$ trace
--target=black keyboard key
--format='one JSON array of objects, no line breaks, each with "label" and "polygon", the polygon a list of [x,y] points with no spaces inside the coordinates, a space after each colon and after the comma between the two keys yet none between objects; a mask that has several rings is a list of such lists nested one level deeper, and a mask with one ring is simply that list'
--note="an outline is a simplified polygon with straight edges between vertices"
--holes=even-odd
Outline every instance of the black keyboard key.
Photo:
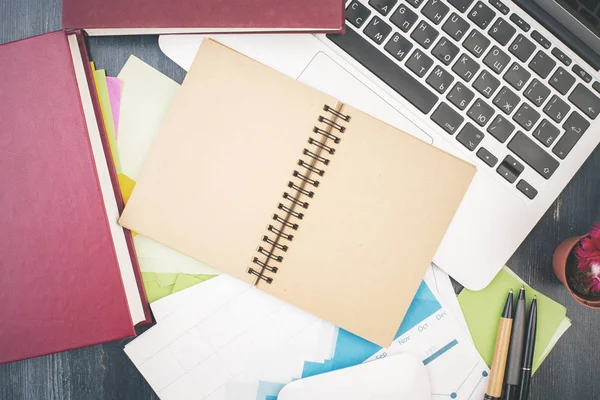
[{"label": "black keyboard key", "polygon": [[456,139],[462,144],[470,151],[474,151],[484,138],[484,134],[481,132],[474,126],[470,123],[468,121],[457,136]]},{"label": "black keyboard key", "polygon": [[369,0],[369,4],[379,12],[385,16],[389,15],[388,14],[391,10],[396,4],[398,0]]},{"label": "black keyboard key", "polygon": [[559,129],[557,128],[551,123],[548,120],[544,119],[533,132],[533,136],[538,140],[546,147],[550,147],[554,142],[560,133]]},{"label": "black keyboard key", "polygon": [[476,153],[477,157],[486,163],[489,167],[493,167],[497,164],[498,160],[492,153],[482,146]]},{"label": "black keyboard key", "polygon": [[473,87],[486,98],[490,98],[500,85],[500,81],[494,76],[484,69],[473,83]]},{"label": "black keyboard key", "polygon": [[549,56],[543,51],[539,51],[534,57],[529,64],[529,67],[541,77],[545,79],[550,73],[556,65],[556,61]]},{"label": "black keyboard key", "polygon": [[443,36],[438,42],[432,51],[432,54],[445,65],[449,65],[459,53],[459,48]]},{"label": "black keyboard key", "polygon": [[574,83],[575,83],[576,79],[563,68],[559,67],[552,76],[549,81],[550,85],[556,89],[560,93],[564,95],[570,90]]},{"label": "black keyboard key", "polygon": [[531,37],[543,47],[548,50],[551,46],[551,42],[547,39],[540,33],[535,30],[531,33]]},{"label": "black keyboard key", "polygon": [[499,174],[506,179],[509,183],[513,183],[516,181],[517,177],[512,170],[502,164],[497,168],[498,175]]},{"label": "black keyboard key", "polygon": [[449,11],[449,7],[441,0],[429,0],[427,4],[423,8],[421,12],[432,22],[437,25],[442,21]]},{"label": "black keyboard key", "polygon": [[524,93],[526,98],[530,100],[533,104],[539,107],[544,103],[551,92],[551,90],[542,83],[536,78],[532,80],[532,81],[527,88]]},{"label": "black keyboard key", "polygon": [[510,168],[518,175],[520,175],[524,170],[525,169],[523,165],[516,159],[512,156],[508,154],[503,161],[503,164]]},{"label": "black keyboard key", "polygon": [[557,123],[561,123],[570,110],[570,106],[556,95],[554,95],[550,100],[544,109],[544,112]]},{"label": "black keyboard key", "polygon": [[555,47],[551,52],[556,58],[562,62],[565,66],[569,66],[572,62],[571,58],[569,57],[565,54],[559,49]]},{"label": "black keyboard key", "polygon": [[362,4],[357,0],[353,0],[346,9],[346,18],[351,24],[357,28],[360,28],[368,19],[371,13],[371,12],[366,6]]},{"label": "black keyboard key", "polygon": [[513,157],[509,155],[503,161],[498,168],[497,172],[506,179],[509,183],[514,183],[524,170],[524,166]]},{"label": "black keyboard key", "polygon": [[575,111],[574,111],[563,125],[565,132],[557,144],[553,149],[553,153],[561,159],[565,159],[570,152],[590,126],[589,122],[583,117]]},{"label": "black keyboard key", "polygon": [[489,30],[488,34],[504,47],[516,33],[516,29],[510,24],[503,19],[499,17]]},{"label": "black keyboard key", "polygon": [[415,50],[406,62],[406,66],[419,77],[423,77],[431,67],[433,64],[433,60],[425,54],[419,49],[415,49]]},{"label": "black keyboard key", "polygon": [[492,5],[502,13],[502,14],[507,15],[509,12],[509,8],[503,3],[499,0],[489,0],[489,3]]},{"label": "black keyboard key", "polygon": [[453,135],[465,119],[447,104],[443,102],[441,102],[437,109],[432,113],[431,118],[432,120],[449,134]]},{"label": "black keyboard key", "polygon": [[479,63],[473,60],[469,55],[462,54],[454,65],[452,69],[456,74],[466,81],[469,82],[473,77],[480,67]]},{"label": "black keyboard key", "polygon": [[591,82],[592,78],[593,77],[582,68],[579,65],[575,64],[572,68],[573,72],[577,75],[587,83]]},{"label": "black keyboard key", "polygon": [[510,68],[504,76],[504,80],[510,84],[514,88],[519,91],[522,89],[531,76],[531,73],[527,71],[524,67],[517,63],[513,63]]},{"label": "black keyboard key", "polygon": [[326,35],[329,39],[393,89],[395,91],[423,113],[428,114],[438,100],[438,97],[403,69],[398,66],[378,49],[350,28],[346,30],[346,34],[342,35],[338,34],[332,34]]},{"label": "black keyboard key", "polygon": [[582,111],[590,118],[593,120],[597,117],[600,110],[600,99],[586,87],[582,84],[578,84],[569,97],[569,100],[578,108]]},{"label": "black keyboard key", "polygon": [[519,34],[509,47],[509,51],[514,55],[521,61],[524,62],[532,55],[536,48],[535,44],[533,43],[523,35]]},{"label": "black keyboard key", "polygon": [[470,108],[467,113],[468,116],[479,125],[482,127],[486,125],[489,120],[493,117],[494,113],[494,109],[489,105],[483,101],[479,99],[477,99]]},{"label": "black keyboard key", "polygon": [[444,24],[442,27],[443,31],[447,33],[450,37],[456,41],[460,41],[467,32],[469,28],[469,23],[462,18],[456,13],[453,13]]},{"label": "black keyboard key", "polygon": [[518,190],[531,200],[532,200],[537,196],[538,192],[534,187],[524,180],[520,180],[516,186]]},{"label": "black keyboard key", "polygon": [[414,30],[411,36],[414,40],[426,49],[430,47],[438,36],[439,32],[425,21],[421,21]]},{"label": "black keyboard key", "polygon": [[386,23],[378,16],[374,16],[364,30],[364,33],[377,44],[382,44],[392,30],[391,26]]},{"label": "black keyboard key", "polygon": [[417,8],[426,0],[406,0],[409,4],[416,8]]},{"label": "black keyboard key", "polygon": [[498,175],[499,174],[506,179],[509,183],[513,183],[516,181],[517,177],[512,170],[502,164],[497,168]]},{"label": "black keyboard key", "polygon": [[574,111],[565,122],[563,125],[563,129],[567,132],[573,132],[579,135],[583,135],[587,130],[590,126],[590,124],[585,118],[575,111]]},{"label": "black keyboard key", "polygon": [[502,143],[506,142],[506,141],[512,134],[515,128],[513,124],[502,116],[498,114],[493,120],[487,130],[492,136]]},{"label": "black keyboard key", "polygon": [[516,108],[520,101],[520,99],[518,95],[511,91],[508,87],[504,86],[500,91],[493,101],[495,105],[501,109],[505,114],[509,114]]},{"label": "black keyboard key", "polygon": [[531,29],[530,25],[521,18],[516,14],[513,13],[510,17],[510,20],[514,23],[521,29],[526,32],[527,32]]},{"label": "black keyboard key", "polygon": [[384,47],[386,51],[399,61],[403,60],[412,48],[413,46],[412,42],[405,38],[403,36],[396,32]]},{"label": "black keyboard key", "polygon": [[473,8],[469,13],[468,18],[472,21],[483,30],[487,29],[492,20],[495,18],[496,14],[493,10],[484,4],[480,0]]},{"label": "black keyboard key", "polygon": [[514,122],[515,121],[522,127],[527,131],[530,131],[539,119],[540,115],[533,107],[526,103],[523,103],[519,108],[513,117]]},{"label": "black keyboard key", "polygon": [[448,0],[448,2],[452,5],[459,11],[463,13],[468,9],[473,2],[475,0]]},{"label": "black keyboard key", "polygon": [[554,173],[559,166],[559,162],[544,150],[525,134],[519,131],[508,144],[508,148],[533,169],[546,179],[549,179]]},{"label": "black keyboard key", "polygon": [[596,82],[598,81],[594,82],[592,86],[595,91],[599,93],[600,93],[600,82]]},{"label": "black keyboard key", "polygon": [[438,93],[443,94],[450,86],[454,80],[454,76],[449,73],[439,66],[436,66],[435,68],[429,76],[426,81],[429,85],[435,89]]},{"label": "black keyboard key", "polygon": [[499,48],[497,46],[493,46],[486,56],[483,61],[492,71],[500,75],[508,64],[510,60],[510,56],[509,56]]},{"label": "black keyboard key", "polygon": [[490,40],[484,36],[478,31],[472,30],[467,39],[463,42],[463,46],[476,57],[479,58],[490,45]]},{"label": "black keyboard key", "polygon": [[398,8],[390,18],[391,22],[404,32],[407,33],[411,29],[418,18],[418,15],[404,4],[400,4]]},{"label": "black keyboard key", "polygon": [[466,87],[460,82],[459,81],[447,95],[447,99],[458,108],[461,110],[464,110],[472,100],[474,97],[474,93]]}]

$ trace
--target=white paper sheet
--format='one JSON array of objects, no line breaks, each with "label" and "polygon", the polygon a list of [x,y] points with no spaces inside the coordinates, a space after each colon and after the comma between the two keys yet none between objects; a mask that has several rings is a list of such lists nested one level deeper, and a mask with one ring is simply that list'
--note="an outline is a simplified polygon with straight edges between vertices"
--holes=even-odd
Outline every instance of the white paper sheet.
[{"label": "white paper sheet", "polygon": [[234,278],[222,275],[184,291],[185,295],[176,298],[174,311],[163,317],[157,325],[126,346],[125,351],[157,393],[161,399],[225,399],[225,384],[236,381],[256,381],[257,374],[268,380],[288,382],[301,376],[305,361],[324,362],[331,352],[330,344],[334,341],[335,328],[329,324]]},{"label": "white paper sheet", "polygon": [[453,316],[471,341],[472,340],[464,314],[463,314],[451,281],[449,275],[437,266],[432,264],[426,273],[424,280],[435,294],[443,307],[450,311]]}]

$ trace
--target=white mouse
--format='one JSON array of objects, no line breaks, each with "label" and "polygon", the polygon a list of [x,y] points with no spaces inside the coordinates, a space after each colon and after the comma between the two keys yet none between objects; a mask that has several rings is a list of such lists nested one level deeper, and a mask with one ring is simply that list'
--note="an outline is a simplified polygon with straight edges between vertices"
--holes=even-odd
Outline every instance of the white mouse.
[{"label": "white mouse", "polygon": [[284,387],[278,395],[278,400],[329,400],[333,399],[356,400],[430,400],[431,396],[429,379],[426,369],[421,360],[410,354],[401,354],[343,369],[334,371],[295,381]]}]

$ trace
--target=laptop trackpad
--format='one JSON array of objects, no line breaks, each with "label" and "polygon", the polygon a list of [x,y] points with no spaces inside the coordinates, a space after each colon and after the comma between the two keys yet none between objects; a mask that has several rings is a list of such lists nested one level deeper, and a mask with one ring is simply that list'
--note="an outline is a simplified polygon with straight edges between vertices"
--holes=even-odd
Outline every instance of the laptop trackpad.
[{"label": "laptop trackpad", "polygon": [[336,98],[341,101],[391,125],[416,137],[431,144],[434,140],[387,102],[324,53],[319,52],[297,80]]}]

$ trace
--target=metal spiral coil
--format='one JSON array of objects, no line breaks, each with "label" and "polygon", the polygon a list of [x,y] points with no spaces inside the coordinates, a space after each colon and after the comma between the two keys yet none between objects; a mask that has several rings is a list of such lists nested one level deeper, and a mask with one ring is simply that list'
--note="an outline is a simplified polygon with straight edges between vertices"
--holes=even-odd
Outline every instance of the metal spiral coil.
[{"label": "metal spiral coil", "polygon": [[257,278],[257,282],[262,280],[269,284],[273,282],[273,278],[265,275],[266,270],[275,275],[280,268],[269,264],[270,261],[281,263],[284,257],[279,252],[288,252],[289,246],[284,243],[293,241],[294,237],[288,230],[296,231],[300,228],[298,222],[304,218],[304,213],[297,211],[297,207],[303,210],[308,209],[310,204],[304,199],[312,199],[316,193],[310,189],[319,187],[320,181],[314,178],[324,176],[325,171],[321,166],[328,166],[331,160],[324,155],[335,155],[336,149],[332,146],[341,142],[341,137],[333,134],[333,129],[343,134],[347,129],[340,122],[349,122],[351,117],[332,107],[324,105],[323,110],[330,115],[320,115],[317,120],[322,125],[313,127],[313,133],[320,135],[308,138],[308,144],[315,147],[302,149],[303,158],[299,159],[297,165],[303,168],[302,172],[294,170],[291,175],[296,180],[290,180],[287,185],[290,190],[283,193],[282,197],[285,202],[279,203],[277,207],[280,212],[273,214],[273,220],[281,225],[268,224],[267,232],[262,239],[266,246],[259,246],[257,250],[259,257],[253,257],[252,263],[260,268],[248,268],[247,272]]}]

